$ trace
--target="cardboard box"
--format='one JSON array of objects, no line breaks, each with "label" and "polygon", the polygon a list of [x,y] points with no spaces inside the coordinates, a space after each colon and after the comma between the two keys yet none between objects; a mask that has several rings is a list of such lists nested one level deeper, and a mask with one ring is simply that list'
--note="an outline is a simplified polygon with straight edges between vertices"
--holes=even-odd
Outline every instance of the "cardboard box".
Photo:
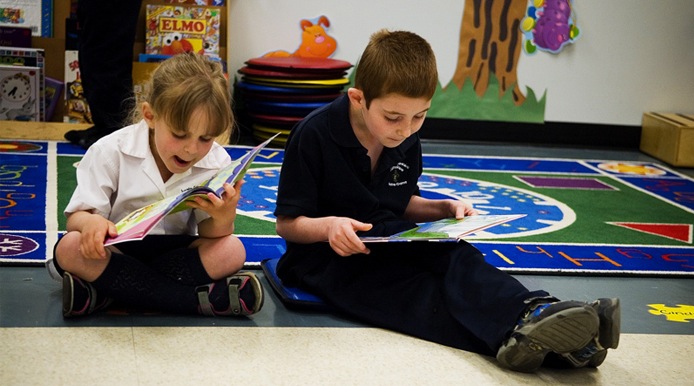
[{"label": "cardboard box", "polygon": [[643,115],[640,147],[641,151],[675,166],[690,167],[694,167],[694,115],[648,112]]}]

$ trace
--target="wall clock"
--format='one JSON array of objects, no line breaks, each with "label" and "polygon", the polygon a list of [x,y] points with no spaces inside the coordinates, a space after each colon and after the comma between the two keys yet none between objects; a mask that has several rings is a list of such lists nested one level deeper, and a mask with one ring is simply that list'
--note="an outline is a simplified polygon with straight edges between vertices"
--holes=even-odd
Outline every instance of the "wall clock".
[{"label": "wall clock", "polygon": [[30,77],[22,73],[16,73],[16,74],[4,77],[0,82],[0,93],[4,99],[17,102],[26,100],[31,94],[32,86]]}]

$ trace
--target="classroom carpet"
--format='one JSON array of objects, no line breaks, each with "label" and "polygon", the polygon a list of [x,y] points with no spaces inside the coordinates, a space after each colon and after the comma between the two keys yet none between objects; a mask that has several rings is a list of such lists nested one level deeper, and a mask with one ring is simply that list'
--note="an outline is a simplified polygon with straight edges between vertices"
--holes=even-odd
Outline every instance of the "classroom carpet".
[{"label": "classroom carpet", "polygon": [[[486,214],[526,214],[523,218],[490,228],[464,239],[482,251],[489,263],[509,272],[569,275],[664,276],[686,277],[694,275],[694,249],[692,235],[694,224],[694,180],[660,164],[648,162],[547,158],[499,157],[424,154],[424,170],[419,184],[423,197],[437,199],[449,198],[469,200],[479,212]],[[65,219],[62,213],[75,187],[75,167],[84,153],[82,149],[66,142],[0,140],[0,265],[42,265],[52,253],[52,247],[65,229]],[[247,174],[238,209],[236,232],[247,248],[247,268],[259,267],[262,260],[280,257],[285,249],[284,241],[276,235],[273,212],[283,153],[281,149],[263,149]],[[231,158],[238,158],[251,148],[247,146],[226,146]]]}]

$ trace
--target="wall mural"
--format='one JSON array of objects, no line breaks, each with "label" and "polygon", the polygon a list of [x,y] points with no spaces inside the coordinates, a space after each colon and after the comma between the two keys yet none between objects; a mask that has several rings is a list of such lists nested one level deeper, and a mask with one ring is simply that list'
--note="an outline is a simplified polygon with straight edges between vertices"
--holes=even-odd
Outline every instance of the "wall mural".
[{"label": "wall mural", "polygon": [[544,122],[546,95],[538,97],[532,89],[521,90],[518,84],[517,69],[522,49],[529,55],[539,50],[557,54],[569,43],[579,37],[571,0],[466,0],[461,24],[459,50],[456,67],[451,82],[437,90],[428,117],[517,122]]},{"label": "wall mural", "polygon": [[528,15],[522,20],[521,27],[525,38],[524,51],[528,54],[534,54],[538,49],[549,53],[558,54],[567,44],[571,43],[578,38],[580,32],[576,24],[576,17],[570,0],[533,0],[528,7],[526,14]]}]

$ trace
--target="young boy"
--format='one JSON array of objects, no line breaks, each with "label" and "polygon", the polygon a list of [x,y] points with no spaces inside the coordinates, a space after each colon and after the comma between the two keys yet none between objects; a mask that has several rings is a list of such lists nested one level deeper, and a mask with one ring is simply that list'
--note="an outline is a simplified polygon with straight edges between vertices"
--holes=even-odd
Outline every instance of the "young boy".
[{"label": "young boy", "polygon": [[290,132],[280,179],[276,209],[277,233],[286,240],[287,250],[278,263],[278,275],[286,285],[299,287],[319,295],[335,309],[367,323],[465,350],[496,356],[501,365],[519,371],[530,372],[549,362],[576,367],[601,365],[609,348],[617,348],[620,330],[618,299],[601,299],[591,303],[558,300],[544,291],[530,291],[510,275],[486,263],[481,253],[468,243],[373,243],[367,247],[358,236],[384,236],[414,227],[415,223],[450,217],[463,218],[477,213],[467,202],[456,200],[433,200],[420,197],[417,182],[422,172],[421,146],[418,134],[430,105],[438,80],[435,57],[429,43],[412,32],[383,30],[373,34],[356,68],[355,87],[332,103],[310,114]]}]

